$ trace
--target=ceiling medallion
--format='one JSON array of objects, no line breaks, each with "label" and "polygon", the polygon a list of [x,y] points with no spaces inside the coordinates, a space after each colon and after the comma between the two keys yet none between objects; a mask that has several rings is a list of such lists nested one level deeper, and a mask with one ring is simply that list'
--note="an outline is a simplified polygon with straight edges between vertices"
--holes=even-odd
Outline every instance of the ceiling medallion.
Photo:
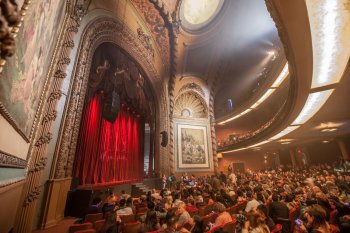
[{"label": "ceiling medallion", "polygon": [[181,25],[186,29],[190,31],[195,31],[201,29],[209,24],[218,14],[223,6],[224,0],[182,0],[180,7],[180,15]]}]

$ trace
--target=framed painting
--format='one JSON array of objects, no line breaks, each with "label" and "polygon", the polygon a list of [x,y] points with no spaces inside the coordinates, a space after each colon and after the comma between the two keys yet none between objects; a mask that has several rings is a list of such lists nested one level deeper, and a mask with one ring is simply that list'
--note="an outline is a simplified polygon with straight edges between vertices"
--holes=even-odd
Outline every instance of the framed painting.
[{"label": "framed painting", "polygon": [[27,142],[33,133],[35,118],[36,120],[42,94],[44,90],[50,65],[60,29],[65,10],[65,1],[60,1],[33,1],[26,13],[23,23],[16,37],[16,50],[14,56],[8,59],[3,71],[0,75],[0,112]]},{"label": "framed painting", "polygon": [[177,124],[177,148],[177,168],[181,170],[182,169],[201,169],[210,169],[210,163],[208,136],[207,127],[208,126],[204,125]]}]

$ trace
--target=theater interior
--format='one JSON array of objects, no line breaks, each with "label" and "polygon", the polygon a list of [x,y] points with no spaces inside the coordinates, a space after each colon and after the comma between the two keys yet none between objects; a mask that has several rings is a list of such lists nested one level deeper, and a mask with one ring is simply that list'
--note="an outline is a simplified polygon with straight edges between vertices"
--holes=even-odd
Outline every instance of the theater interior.
[{"label": "theater interior", "polygon": [[[29,0],[0,0],[0,233],[54,232],[178,232],[223,232],[239,232],[239,224],[244,233],[254,230],[251,220],[250,230],[241,223],[239,216],[254,215],[250,203],[255,198],[268,208],[276,225],[267,232],[293,232],[295,216],[304,215],[303,205],[310,199],[319,201],[307,206],[321,205],[320,198],[334,209],[328,209],[322,224],[316,226],[302,219],[307,227],[318,232],[349,232],[350,218],[350,165],[350,4],[349,0],[87,0],[33,1]],[[132,220],[123,217],[114,224],[115,229],[107,231],[107,211],[92,222],[83,220],[85,211],[91,204],[105,206],[112,205],[118,218],[128,196],[132,196],[133,213]],[[151,231],[139,216],[150,213],[150,201],[157,206],[158,197],[165,202],[170,195],[175,200],[181,194],[180,202],[170,207],[176,209],[176,227],[172,223],[169,208],[163,206],[159,212],[165,215],[157,224],[167,226],[168,231],[161,227]],[[273,202],[287,202],[289,195],[295,196],[300,188],[306,199],[289,210],[286,222],[279,223],[271,214]],[[203,222],[211,211],[217,213],[201,230],[195,230],[197,215]],[[191,221],[180,222],[183,216],[182,209],[191,216]],[[224,213],[229,213],[225,223],[219,224]],[[88,228],[70,228],[87,222]],[[140,210],[146,195],[145,212]],[[100,228],[95,228],[95,221],[100,221]],[[199,208],[203,196],[205,207]],[[139,225],[130,228],[127,223]]]}]

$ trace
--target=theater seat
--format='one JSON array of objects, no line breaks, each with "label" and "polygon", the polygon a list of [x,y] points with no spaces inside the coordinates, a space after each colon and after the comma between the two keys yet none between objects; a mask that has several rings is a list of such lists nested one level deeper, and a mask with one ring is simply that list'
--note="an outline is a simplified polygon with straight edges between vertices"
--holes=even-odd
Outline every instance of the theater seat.
[{"label": "theater seat", "polygon": [[87,230],[82,230],[76,231],[73,233],[94,233],[98,232],[94,229],[85,229]]},{"label": "theater seat", "polygon": [[277,224],[273,230],[272,229],[271,233],[281,233],[282,231],[282,225],[281,224]]},{"label": "theater seat", "polygon": [[81,224],[74,224],[69,227],[69,231],[67,232],[72,233],[73,233],[77,231],[83,230],[92,229],[92,225],[93,227],[92,223],[88,222]]},{"label": "theater seat", "polygon": [[122,232],[125,233],[139,233],[139,232],[141,228],[141,223],[139,222],[130,222],[132,223],[127,223],[123,224],[122,228]]},{"label": "theater seat", "polygon": [[98,232],[101,230],[105,222],[105,220],[97,220],[94,224],[94,229]]},{"label": "theater seat", "polygon": [[227,232],[235,232],[236,228],[236,224],[237,220],[235,219],[231,220],[233,221],[227,223],[222,226],[223,230]]},{"label": "theater seat", "polygon": [[95,214],[89,214],[85,215],[84,222],[91,222],[92,224],[98,220],[101,220],[103,216],[103,214],[101,213],[97,213]]}]

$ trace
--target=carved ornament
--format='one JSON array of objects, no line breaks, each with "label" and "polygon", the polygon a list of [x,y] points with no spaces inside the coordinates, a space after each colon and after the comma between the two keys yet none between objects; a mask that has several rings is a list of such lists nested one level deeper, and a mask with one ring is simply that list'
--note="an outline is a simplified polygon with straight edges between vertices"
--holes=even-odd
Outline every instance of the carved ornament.
[{"label": "carved ornament", "polygon": [[131,0],[131,1],[137,9],[150,29],[150,30],[158,45],[159,50],[162,57],[166,64],[167,65],[169,65],[170,52],[168,31],[166,27],[164,19],[162,18],[157,10],[150,1],[146,0]]},{"label": "carved ornament", "polygon": [[179,92],[182,92],[186,90],[190,90],[195,91],[202,95],[204,98],[205,96],[205,94],[203,89],[197,84],[193,82],[192,83],[188,83],[184,85],[180,88]]},{"label": "carved ornament", "polygon": [[35,187],[35,188],[31,190],[25,198],[23,203],[23,207],[26,207],[27,206],[35,200],[38,199],[39,196],[41,192],[41,190],[40,185],[39,187]]},{"label": "carved ornament", "polygon": [[42,157],[39,159],[40,160],[36,162],[33,167],[30,168],[28,172],[36,172],[44,169],[47,163],[47,159],[49,158],[46,157]]},{"label": "carved ornament", "polygon": [[0,150],[0,167],[18,168],[20,168],[24,169],[27,165],[27,161],[10,154],[7,153]]}]

